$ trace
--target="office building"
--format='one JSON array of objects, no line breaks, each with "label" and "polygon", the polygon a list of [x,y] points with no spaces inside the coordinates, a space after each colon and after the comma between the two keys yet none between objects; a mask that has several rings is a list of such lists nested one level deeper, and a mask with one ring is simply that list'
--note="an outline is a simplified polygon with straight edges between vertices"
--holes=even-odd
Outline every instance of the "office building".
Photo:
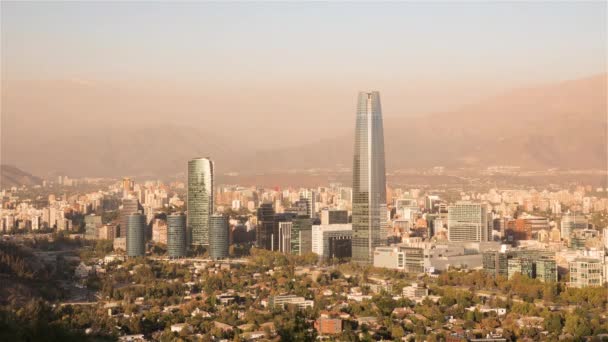
[{"label": "office building", "polygon": [[404,287],[402,291],[403,297],[417,302],[422,300],[429,295],[429,289],[423,286],[420,286],[416,283],[414,283],[410,286],[408,286]]},{"label": "office building", "polygon": [[167,216],[167,246],[168,256],[172,258],[176,258],[185,257],[187,252],[187,221],[186,216],[182,213],[175,213]]},{"label": "office building", "polygon": [[352,256],[351,242],[353,233],[351,224],[336,224],[332,225],[312,225],[312,251],[322,258],[348,258]]},{"label": "office building", "polygon": [[602,286],[604,282],[603,273],[603,266],[601,260],[593,258],[578,258],[569,263],[570,279],[568,286],[578,288],[598,286]]},{"label": "office building", "polygon": [[547,259],[540,259],[535,262],[535,268],[536,278],[543,282],[558,282],[558,274],[556,262],[555,260]]},{"label": "office building", "polygon": [[275,212],[272,203],[262,203],[257,211],[256,242],[257,247],[262,249],[273,250],[273,234],[275,222]]},{"label": "office building", "polygon": [[337,210],[323,209],[321,212],[321,225],[340,224],[345,224],[349,223],[348,220],[348,210]]},{"label": "office building", "polygon": [[375,267],[386,268],[404,271],[405,269],[405,253],[401,251],[398,247],[376,247],[374,251],[373,266]]},{"label": "office building", "polygon": [[572,232],[577,229],[588,229],[588,221],[583,214],[571,213],[569,212],[563,216],[560,222],[561,234],[561,238],[565,240],[569,239]]},{"label": "office building", "polygon": [[303,297],[295,295],[276,295],[269,297],[269,306],[272,308],[283,308],[287,305],[295,305],[299,309],[303,310],[310,307],[311,309],[314,305],[314,300],[307,300]]},{"label": "office building", "polygon": [[535,270],[534,263],[531,259],[515,257],[516,258],[509,258],[507,262],[507,271],[508,279],[511,279],[515,274],[519,274],[524,275],[530,278],[535,278],[536,276]]},{"label": "office building", "polygon": [[102,224],[102,220],[101,216],[96,215],[92,214],[93,215],[89,215],[85,216],[85,238],[88,239],[97,239],[99,235],[99,229],[101,228]]},{"label": "office building", "polygon": [[293,220],[293,223],[291,229],[291,243],[290,250],[291,254],[300,255],[312,252],[312,219],[305,217],[298,217]]},{"label": "office building", "polygon": [[210,216],[214,213],[214,162],[207,158],[198,158],[188,161],[188,179],[187,226],[189,243],[194,246],[202,246],[209,245]]},{"label": "office building", "polygon": [[146,218],[143,214],[139,213],[135,213],[127,216],[127,232],[126,243],[127,255],[131,257],[145,256],[145,224]]},{"label": "office building", "polygon": [[501,276],[508,277],[508,254],[498,251],[485,251],[482,255],[483,270],[490,275],[494,277]]},{"label": "office building", "polygon": [[305,190],[300,193],[300,203],[305,203],[306,205],[306,213],[310,218],[314,218],[316,214],[316,194],[314,191],[310,190]]},{"label": "office building", "polygon": [[382,112],[379,92],[360,92],[358,96],[353,167],[352,214],[352,256],[354,261],[371,264],[373,260],[373,252],[375,248],[386,244],[387,231],[385,162]]},{"label": "office building", "polygon": [[122,199],[122,207],[120,210],[120,226],[118,234],[121,237],[126,237],[128,233],[128,216],[132,214],[137,213],[142,209],[139,203],[138,199],[130,197]]},{"label": "office building", "polygon": [[291,253],[291,237],[293,222],[289,221],[284,221],[282,222],[277,222],[278,226],[278,251],[285,253]]},{"label": "office building", "polygon": [[223,215],[212,215],[210,218],[209,245],[209,256],[214,260],[227,258],[229,254],[229,231],[228,218]]},{"label": "office building", "polygon": [[492,237],[492,230],[488,223],[487,209],[485,205],[481,204],[462,201],[448,207],[448,237],[449,241],[459,242],[474,241],[482,242],[487,241],[491,241]]}]

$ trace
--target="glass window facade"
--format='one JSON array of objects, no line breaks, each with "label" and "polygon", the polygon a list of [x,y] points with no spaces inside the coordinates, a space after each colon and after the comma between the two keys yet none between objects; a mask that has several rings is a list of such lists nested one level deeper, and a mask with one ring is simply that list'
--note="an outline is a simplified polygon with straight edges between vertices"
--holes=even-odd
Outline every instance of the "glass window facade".
[{"label": "glass window facade", "polygon": [[190,240],[190,244],[194,246],[209,245],[209,221],[210,217],[214,211],[214,191],[213,187],[214,169],[214,164],[209,158],[199,158],[189,161],[188,166],[188,190],[187,213],[187,220],[188,236]]},{"label": "glass window facade", "polygon": [[353,167],[352,217],[353,232],[352,243],[352,259],[357,262],[371,264],[373,260],[373,251],[375,247],[385,245],[386,241],[387,218],[386,211],[386,187],[384,146],[382,112],[379,92],[360,92],[358,98]]}]

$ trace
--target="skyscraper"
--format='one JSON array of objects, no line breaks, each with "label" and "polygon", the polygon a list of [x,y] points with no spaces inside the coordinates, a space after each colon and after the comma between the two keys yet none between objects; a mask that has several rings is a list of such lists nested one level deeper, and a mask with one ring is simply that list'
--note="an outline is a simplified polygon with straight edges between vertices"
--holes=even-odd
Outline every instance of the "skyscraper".
[{"label": "skyscraper", "polygon": [[352,257],[354,261],[365,263],[372,263],[373,253],[374,248],[385,244],[387,223],[386,210],[386,185],[383,129],[382,113],[379,92],[360,92],[358,97],[353,168],[352,213],[353,236],[352,241]]},{"label": "skyscraper", "polygon": [[209,240],[209,256],[214,260],[227,258],[229,253],[229,242],[228,219],[225,215],[211,215],[209,223],[210,223]]},{"label": "skyscraper", "polygon": [[262,249],[273,250],[273,234],[275,222],[274,218],[275,212],[272,203],[262,203],[257,211],[257,221],[258,219],[256,230],[256,243],[257,247]]},{"label": "skyscraper", "polygon": [[167,216],[167,245],[168,253],[169,257],[174,258],[185,257],[187,248],[186,227],[186,216],[182,213],[175,213]]},{"label": "skyscraper", "polygon": [[209,221],[210,217],[214,211],[214,191],[213,187],[214,169],[214,162],[207,158],[199,158],[188,161],[188,190],[187,213],[187,225],[190,244],[196,246],[209,245]]},{"label": "skyscraper", "polygon": [[144,215],[140,213],[135,213],[127,216],[127,247],[127,255],[130,257],[134,257],[141,256],[145,255],[145,221],[146,219]]},{"label": "skyscraper", "polygon": [[139,211],[141,206],[140,205],[138,199],[130,197],[128,198],[122,198],[122,207],[120,211],[120,222],[119,237],[126,237],[128,233],[128,216]]}]

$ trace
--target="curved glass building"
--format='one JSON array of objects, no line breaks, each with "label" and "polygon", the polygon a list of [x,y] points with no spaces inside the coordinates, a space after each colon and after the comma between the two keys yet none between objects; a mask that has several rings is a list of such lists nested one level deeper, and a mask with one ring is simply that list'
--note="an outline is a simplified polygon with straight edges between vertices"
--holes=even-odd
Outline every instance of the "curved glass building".
[{"label": "curved glass building", "polygon": [[223,215],[214,215],[210,217],[209,246],[209,256],[214,260],[227,258],[229,254],[229,241],[228,218]]},{"label": "curved glass building", "polygon": [[140,213],[135,213],[127,216],[127,234],[126,243],[127,255],[130,257],[145,256],[145,228],[146,216]]},{"label": "curved glass building", "polygon": [[375,247],[385,245],[386,241],[387,216],[386,211],[386,186],[384,144],[382,112],[379,91],[360,92],[358,96],[353,167],[352,218],[353,231],[352,244],[352,257],[353,261],[364,263],[373,263],[373,251]]},{"label": "curved glass building", "polygon": [[167,216],[167,242],[168,256],[172,258],[176,258],[185,257],[187,252],[186,221],[186,216],[182,213],[175,213]]},{"label": "curved glass building", "polygon": [[194,246],[209,245],[209,219],[214,211],[214,191],[213,187],[214,169],[214,162],[207,158],[198,158],[189,161],[188,166],[187,226],[189,242]]}]

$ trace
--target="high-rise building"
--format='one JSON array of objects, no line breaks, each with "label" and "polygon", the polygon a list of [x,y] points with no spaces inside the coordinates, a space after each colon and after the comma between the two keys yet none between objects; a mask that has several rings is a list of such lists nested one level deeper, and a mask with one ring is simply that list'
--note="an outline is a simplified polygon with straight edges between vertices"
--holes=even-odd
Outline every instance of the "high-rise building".
[{"label": "high-rise building", "polygon": [[134,257],[141,256],[145,255],[145,224],[146,218],[143,214],[139,213],[135,213],[127,216],[127,236],[126,241],[127,255],[130,257]]},{"label": "high-rise building", "polygon": [[372,264],[374,247],[385,245],[387,236],[385,161],[382,112],[379,92],[360,92],[358,98],[353,167],[352,216],[353,235],[352,240],[352,257],[355,262]]},{"label": "high-rise building", "polygon": [[306,212],[308,216],[312,218],[315,217],[316,213],[316,194],[314,191],[310,190],[305,190],[300,193],[300,201],[306,203]]},{"label": "high-rise building", "polygon": [[275,212],[272,203],[262,203],[257,211],[256,242],[257,247],[269,250],[273,250],[273,234],[275,222],[274,220]]},{"label": "high-rise building", "polygon": [[312,219],[305,217],[298,217],[293,220],[293,224],[291,228],[291,240],[290,253],[297,255],[302,255],[307,253],[312,252]]},{"label": "high-rise building", "polygon": [[348,210],[337,210],[323,209],[321,213],[321,225],[338,224],[348,224]]},{"label": "high-rise building", "polygon": [[187,245],[186,216],[182,213],[175,213],[167,216],[167,244],[168,256],[172,258],[186,257]]},{"label": "high-rise building", "polygon": [[352,256],[352,239],[353,233],[351,224],[335,224],[331,225],[312,225],[312,251],[322,258],[347,258]]},{"label": "high-rise building", "polygon": [[283,221],[281,222],[277,222],[278,226],[278,251],[285,253],[291,253],[291,236],[293,225],[293,221]]},{"label": "high-rise building", "polygon": [[99,234],[99,229],[100,229],[102,225],[102,221],[101,216],[96,215],[92,214],[93,215],[89,215],[85,216],[85,238],[88,239],[97,239]]},{"label": "high-rise building", "polygon": [[122,203],[122,207],[120,211],[120,224],[119,237],[126,237],[128,233],[128,216],[132,214],[137,213],[140,209],[139,201],[135,198],[123,198]]},{"label": "high-rise building", "polygon": [[492,237],[492,227],[488,225],[488,220],[487,209],[485,205],[481,204],[462,201],[448,207],[448,237],[449,241],[460,242],[478,242],[491,241]]},{"label": "high-rise building", "polygon": [[570,234],[577,229],[584,229],[588,228],[588,221],[585,216],[581,214],[573,213],[569,212],[563,216],[560,222],[561,232],[561,238],[565,240],[570,238]]},{"label": "high-rise building", "polygon": [[123,198],[124,198],[128,197],[131,191],[133,191],[134,187],[134,181],[131,179],[127,177],[124,177],[122,181],[123,194]]},{"label": "high-rise building", "polygon": [[189,161],[188,166],[188,190],[187,213],[187,222],[188,234],[191,244],[195,246],[209,245],[210,216],[214,213],[214,190],[213,186],[214,172],[214,162],[207,158],[198,158]]},{"label": "high-rise building", "polygon": [[223,215],[211,215],[209,223],[210,223],[209,238],[209,256],[214,260],[227,258],[229,253],[229,231],[228,218]]}]

